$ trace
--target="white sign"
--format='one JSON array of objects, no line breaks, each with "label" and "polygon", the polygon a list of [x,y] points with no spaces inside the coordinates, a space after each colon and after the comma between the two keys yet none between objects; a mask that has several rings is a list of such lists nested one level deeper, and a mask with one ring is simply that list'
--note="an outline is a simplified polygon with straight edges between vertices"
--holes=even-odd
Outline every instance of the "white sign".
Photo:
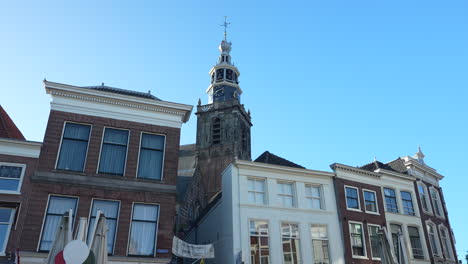
[{"label": "white sign", "polygon": [[213,244],[201,245],[196,245],[187,243],[178,238],[174,236],[173,240],[172,253],[178,257],[182,257],[196,259],[214,258],[214,249]]}]

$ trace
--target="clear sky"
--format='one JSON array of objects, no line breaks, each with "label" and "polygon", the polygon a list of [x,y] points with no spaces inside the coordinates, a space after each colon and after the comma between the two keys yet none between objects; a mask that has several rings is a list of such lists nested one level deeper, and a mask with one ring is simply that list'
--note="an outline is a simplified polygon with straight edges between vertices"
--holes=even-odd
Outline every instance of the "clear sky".
[{"label": "clear sky", "polygon": [[[468,208],[466,204],[468,176],[464,169],[467,164],[468,137],[468,78],[468,1],[411,1],[403,0],[383,1],[367,0],[345,1],[231,1],[65,1],[3,1],[0,5],[0,102],[29,140],[42,141],[48,116],[50,99],[42,85],[42,79],[81,86],[105,84],[111,86],[142,91],[148,91],[165,100],[195,105],[199,98],[207,102],[205,91],[210,81],[208,72],[218,59],[217,47],[223,36],[220,25],[226,15],[231,23],[227,37],[233,42],[232,59],[241,72],[240,83],[243,90],[242,101],[252,112],[252,141],[253,159],[267,150],[311,169],[330,171],[329,165],[335,162],[356,166],[371,162],[375,157],[384,162],[415,153],[419,143],[426,156],[426,163],[447,177],[441,182],[457,242],[458,254],[464,256],[468,250]],[[192,115],[191,120],[183,126],[181,144],[195,142],[196,117]]]}]

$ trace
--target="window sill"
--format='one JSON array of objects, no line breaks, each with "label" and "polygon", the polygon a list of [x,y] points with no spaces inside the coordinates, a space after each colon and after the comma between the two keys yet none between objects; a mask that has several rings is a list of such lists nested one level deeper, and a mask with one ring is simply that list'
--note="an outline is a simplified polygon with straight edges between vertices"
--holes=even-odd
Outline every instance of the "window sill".
[{"label": "window sill", "polygon": [[362,210],[358,209],[351,208],[347,208],[347,210],[352,211],[358,212],[362,212]]},{"label": "window sill", "polygon": [[[367,211],[364,213],[375,215],[379,215],[381,214],[377,212]],[[380,259],[381,258],[377,259],[380,260]]]},{"label": "window sill", "polygon": [[[4,194],[17,195],[21,195],[21,192],[13,191],[6,191],[0,190],[0,194]],[[0,254],[2,254],[1,252]]]},{"label": "window sill", "polygon": [[359,259],[370,259],[366,256],[357,256],[353,255],[352,258]]}]

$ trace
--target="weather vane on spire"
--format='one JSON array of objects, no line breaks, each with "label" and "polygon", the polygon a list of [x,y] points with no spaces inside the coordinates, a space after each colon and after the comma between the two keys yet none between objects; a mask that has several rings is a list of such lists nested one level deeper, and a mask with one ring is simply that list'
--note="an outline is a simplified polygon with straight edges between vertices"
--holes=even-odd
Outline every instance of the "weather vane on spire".
[{"label": "weather vane on spire", "polygon": [[227,22],[227,16],[224,16],[225,20],[223,24],[219,26],[223,26],[224,28],[224,40],[227,41],[227,29],[228,25],[232,24],[229,22]]}]

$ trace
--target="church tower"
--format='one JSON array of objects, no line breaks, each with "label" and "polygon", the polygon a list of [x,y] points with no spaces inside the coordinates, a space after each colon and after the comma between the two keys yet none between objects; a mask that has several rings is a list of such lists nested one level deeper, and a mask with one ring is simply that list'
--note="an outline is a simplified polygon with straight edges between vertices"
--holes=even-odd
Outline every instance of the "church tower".
[{"label": "church tower", "polygon": [[230,52],[233,43],[227,42],[226,35],[219,46],[220,55],[217,63],[210,71],[211,83],[206,91],[208,95],[208,104],[202,105],[200,99],[197,108],[197,132],[196,145],[198,172],[206,188],[208,199],[221,189],[221,172],[236,158],[244,160],[251,160],[251,121],[250,112],[246,110],[241,102],[241,96],[242,92],[238,80],[240,73],[236,66],[232,62]]}]

